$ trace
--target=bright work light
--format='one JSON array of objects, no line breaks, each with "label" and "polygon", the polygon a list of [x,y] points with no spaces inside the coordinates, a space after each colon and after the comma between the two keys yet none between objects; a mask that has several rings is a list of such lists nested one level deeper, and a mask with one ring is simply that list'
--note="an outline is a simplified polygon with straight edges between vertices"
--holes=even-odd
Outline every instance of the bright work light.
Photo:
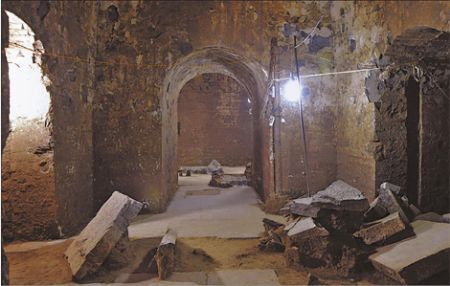
[{"label": "bright work light", "polygon": [[283,98],[288,101],[293,102],[299,101],[301,92],[301,85],[300,85],[298,80],[294,79],[290,79],[284,84],[283,89]]}]

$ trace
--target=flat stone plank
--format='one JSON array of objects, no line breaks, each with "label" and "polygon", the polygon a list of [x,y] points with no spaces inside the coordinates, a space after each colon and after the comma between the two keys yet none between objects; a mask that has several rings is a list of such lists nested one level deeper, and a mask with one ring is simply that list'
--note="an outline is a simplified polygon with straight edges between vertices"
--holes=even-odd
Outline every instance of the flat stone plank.
[{"label": "flat stone plank", "polygon": [[341,180],[337,180],[330,185],[325,190],[317,192],[312,198],[312,206],[315,206],[321,208],[340,210],[356,211],[360,211],[362,212],[366,211],[369,207],[368,201],[360,191]]},{"label": "flat stone plank", "polygon": [[442,216],[436,213],[432,212],[428,212],[426,213],[420,214],[415,217],[414,220],[424,220],[433,222],[446,223],[447,223],[446,219]]},{"label": "flat stone plank", "polygon": [[390,237],[405,230],[406,226],[400,216],[398,212],[396,212],[376,221],[372,222],[370,226],[363,228],[358,231],[354,233],[354,236],[362,239],[365,244],[369,245],[386,240]]},{"label": "flat stone plank", "polygon": [[287,234],[289,238],[293,241],[299,241],[303,239],[318,237],[324,236],[328,236],[329,232],[324,228],[317,225],[316,224],[312,218],[306,218],[301,220],[300,220],[293,226],[289,229]]},{"label": "flat stone plank", "polygon": [[416,220],[411,225],[416,236],[401,241],[396,243],[378,248],[369,258],[376,269],[400,283],[407,284],[415,284],[436,274],[449,268],[450,242],[450,225],[445,223],[439,223],[420,220]]},{"label": "flat stone plank", "polygon": [[76,280],[80,280],[90,274],[95,273],[127,230],[130,220],[136,216],[140,211],[143,205],[141,202],[136,201],[125,195],[115,191],[100,209],[96,215],[74,240],[65,252],[65,256]]},{"label": "flat stone plank", "polygon": [[312,197],[305,197],[307,198],[302,198],[296,199],[292,201],[292,205],[290,207],[290,213],[302,216],[309,217],[317,217],[317,215],[320,210],[320,208],[315,206],[312,206]]}]

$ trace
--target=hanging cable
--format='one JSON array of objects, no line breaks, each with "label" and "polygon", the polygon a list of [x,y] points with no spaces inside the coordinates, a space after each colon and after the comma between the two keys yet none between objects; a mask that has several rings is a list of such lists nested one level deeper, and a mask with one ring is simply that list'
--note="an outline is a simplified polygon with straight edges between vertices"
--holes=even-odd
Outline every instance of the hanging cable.
[{"label": "hanging cable", "polygon": [[[299,93],[300,91],[299,102],[300,107],[301,127],[302,135],[303,139],[304,151],[304,164],[305,172],[306,184],[308,198],[310,196],[309,177],[309,170],[308,157],[307,144],[304,120],[304,114],[302,96],[301,94],[302,92],[300,88]],[[296,45],[297,39],[295,35],[294,38],[294,54],[295,58],[296,74],[299,85],[300,87],[300,76],[298,62],[297,47],[297,43]]]}]

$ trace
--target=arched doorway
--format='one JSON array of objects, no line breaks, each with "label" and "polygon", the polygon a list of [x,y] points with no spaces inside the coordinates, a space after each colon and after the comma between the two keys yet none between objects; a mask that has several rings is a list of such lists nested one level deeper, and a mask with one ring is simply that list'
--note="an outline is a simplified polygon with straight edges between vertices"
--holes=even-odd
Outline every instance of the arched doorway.
[{"label": "arched doorway", "polygon": [[28,240],[59,237],[56,220],[56,209],[55,186],[53,164],[53,147],[51,121],[49,114],[51,103],[47,87],[49,81],[44,74],[41,65],[41,55],[45,52],[42,43],[36,39],[33,31],[23,20],[13,13],[5,11],[8,19],[8,45],[5,49],[8,66],[9,96],[9,119],[10,131],[2,155],[2,203],[4,216],[2,216],[2,233],[5,240],[16,239]]},{"label": "arched doorway", "polygon": [[177,62],[167,74],[163,83],[161,101],[162,125],[162,174],[161,178],[162,193],[161,200],[167,203],[170,197],[175,193],[177,185],[177,151],[178,97],[183,86],[192,79],[201,74],[216,73],[230,76],[246,89],[252,103],[253,117],[253,167],[253,180],[255,189],[263,198],[269,195],[270,191],[269,164],[269,125],[264,113],[266,88],[267,75],[259,64],[251,61],[230,50],[222,48],[207,48],[194,52]]},{"label": "arched doorway", "polygon": [[390,64],[383,74],[384,81],[380,87],[381,99],[377,104],[376,121],[376,134],[381,144],[382,148],[376,161],[376,181],[377,187],[381,182],[387,181],[401,186],[406,193],[410,202],[416,205],[423,211],[449,212],[449,131],[450,127],[449,118],[449,91],[448,72],[450,65],[448,59],[450,46],[449,33],[426,27],[417,27],[408,30],[396,38],[392,45],[388,49],[385,56]]}]

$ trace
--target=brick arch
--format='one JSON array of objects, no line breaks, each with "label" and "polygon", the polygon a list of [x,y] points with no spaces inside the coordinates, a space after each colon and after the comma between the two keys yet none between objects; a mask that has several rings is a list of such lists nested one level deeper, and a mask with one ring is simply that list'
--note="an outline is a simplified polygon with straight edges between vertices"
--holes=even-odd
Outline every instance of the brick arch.
[{"label": "brick arch", "polygon": [[269,176],[269,126],[263,111],[265,104],[267,74],[259,63],[250,60],[229,49],[214,47],[210,47],[196,51],[181,59],[168,71],[164,80],[160,100],[161,104],[162,122],[162,179],[163,201],[167,201],[169,197],[176,191],[177,169],[177,148],[176,144],[177,128],[177,104],[181,89],[187,82],[199,75],[209,73],[223,74],[234,79],[246,89],[251,99],[253,114],[253,132],[254,150],[253,159],[255,188],[264,199],[270,192],[268,184]]}]

